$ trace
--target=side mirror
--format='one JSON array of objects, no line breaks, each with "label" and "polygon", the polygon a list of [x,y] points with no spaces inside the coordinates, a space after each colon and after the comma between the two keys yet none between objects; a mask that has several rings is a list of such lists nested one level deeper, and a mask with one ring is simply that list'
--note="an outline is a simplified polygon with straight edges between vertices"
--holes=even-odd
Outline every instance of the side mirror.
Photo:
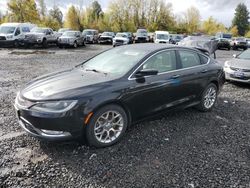
[{"label": "side mirror", "polygon": [[135,77],[140,78],[141,77],[153,75],[157,75],[158,74],[158,70],[154,69],[145,69],[141,70],[137,72],[136,71]]},{"label": "side mirror", "polygon": [[235,54],[233,54],[233,57],[236,58],[238,56]]}]

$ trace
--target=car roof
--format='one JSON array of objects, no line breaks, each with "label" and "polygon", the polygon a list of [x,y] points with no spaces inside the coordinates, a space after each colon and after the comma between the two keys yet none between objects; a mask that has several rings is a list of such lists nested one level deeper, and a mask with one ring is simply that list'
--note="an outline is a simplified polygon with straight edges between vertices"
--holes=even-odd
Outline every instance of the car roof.
[{"label": "car roof", "polygon": [[190,49],[197,52],[201,52],[201,51],[196,49],[196,48],[180,46],[176,45],[168,44],[164,44],[148,43],[140,43],[138,44],[129,45],[119,46],[122,48],[133,50],[133,49],[142,50],[149,53],[152,52],[161,50],[165,49],[169,49],[173,48],[178,49],[176,48],[183,49]]}]

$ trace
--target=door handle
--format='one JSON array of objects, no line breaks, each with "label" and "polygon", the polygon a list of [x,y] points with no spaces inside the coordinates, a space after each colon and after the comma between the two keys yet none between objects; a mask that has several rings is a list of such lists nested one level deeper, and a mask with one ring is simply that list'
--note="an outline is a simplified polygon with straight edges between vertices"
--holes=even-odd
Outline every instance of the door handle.
[{"label": "door handle", "polygon": [[176,79],[180,77],[180,75],[174,75],[170,78],[175,79]]},{"label": "door handle", "polygon": [[205,73],[209,70],[205,69],[201,71],[201,73]]}]

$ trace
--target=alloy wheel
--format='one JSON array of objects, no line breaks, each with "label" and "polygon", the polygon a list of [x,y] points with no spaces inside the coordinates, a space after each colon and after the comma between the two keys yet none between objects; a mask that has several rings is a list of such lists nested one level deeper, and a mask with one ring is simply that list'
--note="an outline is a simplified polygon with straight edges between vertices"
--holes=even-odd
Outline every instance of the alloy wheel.
[{"label": "alloy wheel", "polygon": [[94,134],[97,140],[102,143],[105,144],[111,143],[112,142],[118,138],[122,132],[122,131],[124,127],[124,120],[122,115],[117,111],[111,110],[113,111],[108,111],[102,114],[97,120],[94,127]]},{"label": "alloy wheel", "polygon": [[214,104],[216,100],[217,91],[216,90],[214,87],[209,87],[206,92],[206,93],[204,97],[204,107],[208,109],[210,109]]}]

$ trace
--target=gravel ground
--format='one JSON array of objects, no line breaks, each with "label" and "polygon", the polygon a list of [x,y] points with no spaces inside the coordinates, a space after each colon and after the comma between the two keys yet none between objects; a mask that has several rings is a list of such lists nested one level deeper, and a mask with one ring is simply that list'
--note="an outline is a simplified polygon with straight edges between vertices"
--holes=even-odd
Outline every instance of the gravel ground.
[{"label": "gravel ground", "polygon": [[[61,50],[51,48],[47,50],[28,50],[0,49],[0,187],[136,187],[183,187],[187,188],[204,187],[250,187],[250,125],[250,86],[236,83],[226,83],[213,111],[209,113],[201,113],[193,109],[170,113],[150,121],[144,122],[131,127],[122,141],[118,144],[108,148],[100,149],[91,148],[74,142],[50,143],[39,141],[29,136],[21,130],[17,123],[12,103],[18,90],[29,80],[42,74],[71,67],[80,63],[84,60],[109,47],[93,45],[82,49],[74,50],[69,49]],[[231,58],[234,51],[218,51],[217,58],[222,63],[227,59]]]}]

